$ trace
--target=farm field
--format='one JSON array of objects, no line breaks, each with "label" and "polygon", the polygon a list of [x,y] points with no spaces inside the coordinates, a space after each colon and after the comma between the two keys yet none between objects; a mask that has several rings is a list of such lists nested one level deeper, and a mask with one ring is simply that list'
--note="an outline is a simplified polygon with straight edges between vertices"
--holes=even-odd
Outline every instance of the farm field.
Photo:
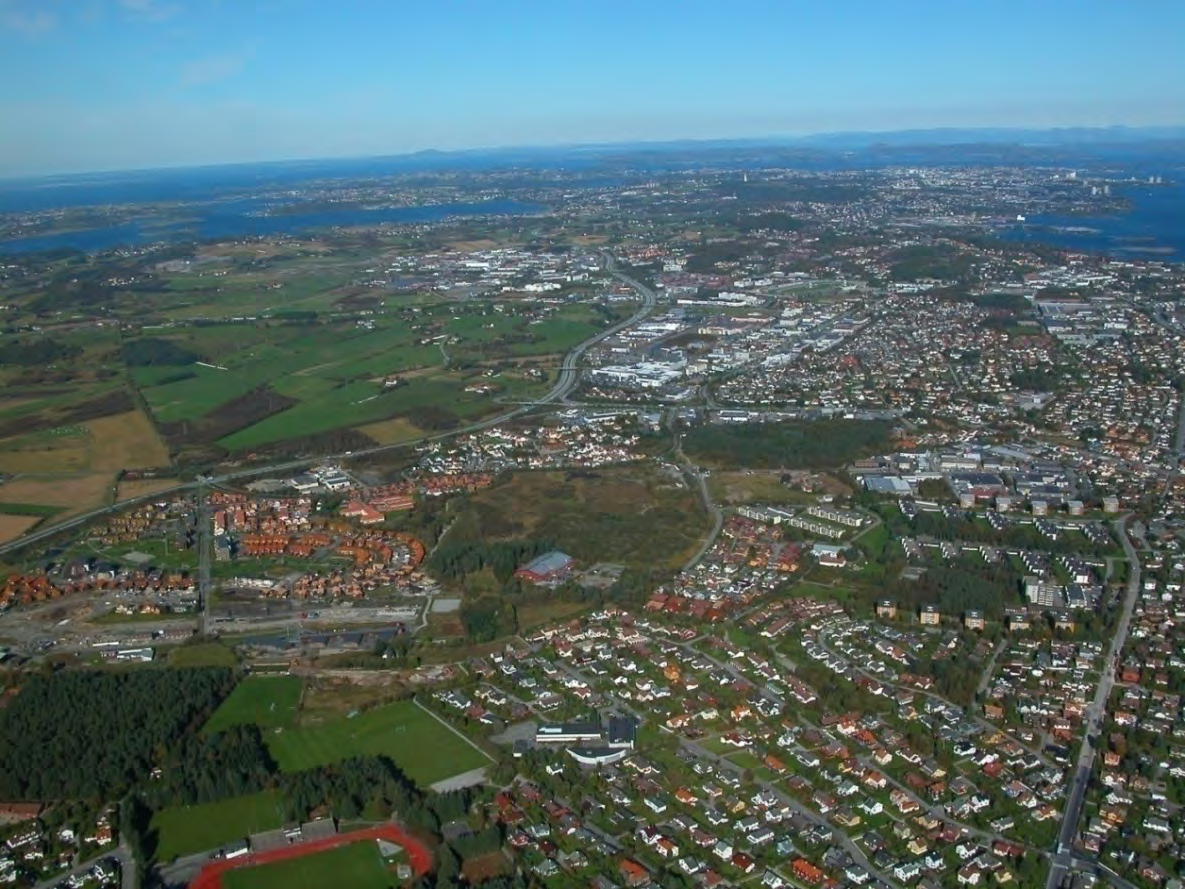
[{"label": "farm field", "polygon": [[90,437],[90,451],[89,468],[98,471],[117,471],[127,469],[143,469],[169,466],[170,459],[168,450],[152,423],[140,410],[89,421],[85,424]]},{"label": "farm field", "polygon": [[[405,441],[450,429],[501,411],[504,403],[526,400],[547,389],[547,373],[572,346],[625,315],[627,309],[584,301],[578,288],[568,303],[516,292],[475,299],[456,300],[413,281],[404,290],[391,290],[362,276],[407,254],[411,242],[401,234],[383,233],[354,243],[348,234],[302,244],[206,245],[181,262],[153,263],[119,275],[64,263],[45,272],[51,289],[18,288],[12,303],[31,319],[76,312],[82,318],[97,304],[114,324],[51,324],[33,336],[21,331],[0,338],[0,473],[80,485],[82,477],[126,470],[204,467],[228,459],[334,452]],[[66,505],[55,492],[20,502],[62,507],[64,517],[101,504],[90,489]],[[468,225],[462,242],[501,243],[510,230]],[[122,497],[152,490],[146,483],[120,488]]]},{"label": "farm field", "polygon": [[255,724],[264,729],[292,727],[296,721],[303,684],[301,678],[289,676],[249,676],[241,681],[226,700],[217,709],[203,728],[203,732],[218,732],[236,725]]},{"label": "farm field", "polygon": [[266,735],[267,746],[283,771],[292,772],[340,761],[355,755],[386,755],[413,780],[424,787],[446,778],[488,764],[488,759],[471,745],[412,702],[406,701],[379,707],[353,716],[336,716],[317,724],[301,724],[297,727]]},{"label": "farm field", "polygon": [[0,512],[6,504],[27,504],[57,508],[62,511],[54,513],[52,521],[58,521],[103,505],[109,501],[113,492],[114,478],[112,473],[86,473],[72,476],[48,477],[19,477],[0,486]]},{"label": "farm field", "polygon": [[358,427],[359,431],[383,445],[418,439],[426,434],[424,431],[405,418],[396,418]]},{"label": "farm field", "polygon": [[151,827],[158,832],[159,838],[157,858],[162,861],[169,861],[177,857],[215,848],[234,841],[245,839],[249,834],[279,827],[283,824],[283,811],[278,792],[268,791],[219,801],[214,803],[162,809],[152,818]]},{"label": "farm field", "polygon": [[41,521],[41,517],[35,516],[0,514],[0,544],[15,539],[28,530],[35,526]]},{"label": "farm field", "polygon": [[128,410],[97,418],[34,431],[0,440],[0,471],[11,473],[66,473],[112,471],[161,467],[169,464],[168,451],[149,419],[140,410]]},{"label": "farm field", "polygon": [[329,850],[274,863],[232,870],[224,874],[221,881],[224,889],[322,889],[330,886],[345,889],[388,889],[398,882],[381,856],[376,842],[368,840],[352,843]]},{"label": "farm field", "polygon": [[75,473],[85,471],[88,465],[90,442],[86,428],[80,424],[30,433],[0,441],[0,472],[13,474],[36,473]]},{"label": "farm field", "polygon": [[117,489],[116,500],[122,500],[147,495],[174,487],[182,482],[176,478],[157,478],[125,480],[119,482]]}]

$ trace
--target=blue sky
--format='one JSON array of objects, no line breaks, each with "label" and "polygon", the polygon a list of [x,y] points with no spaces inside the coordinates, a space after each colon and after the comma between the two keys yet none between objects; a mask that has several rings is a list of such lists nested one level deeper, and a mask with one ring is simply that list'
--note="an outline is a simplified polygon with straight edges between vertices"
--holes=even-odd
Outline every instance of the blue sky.
[{"label": "blue sky", "polygon": [[947,126],[1161,125],[1185,123],[1185,4],[1174,0],[671,0],[95,0],[0,0],[0,176],[273,159],[401,153],[415,150],[684,138],[748,137]]}]

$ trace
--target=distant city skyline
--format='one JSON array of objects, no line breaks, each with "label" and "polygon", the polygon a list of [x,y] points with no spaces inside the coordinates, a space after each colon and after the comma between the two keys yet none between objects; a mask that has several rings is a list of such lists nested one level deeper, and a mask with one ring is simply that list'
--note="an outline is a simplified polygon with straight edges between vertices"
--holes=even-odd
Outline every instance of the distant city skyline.
[{"label": "distant city skyline", "polygon": [[0,74],[8,87],[0,101],[0,176],[8,176],[308,158],[400,154],[421,150],[693,139],[772,138],[831,132],[953,127],[1171,126],[1185,124],[1185,61],[1178,47],[1185,28],[1185,4],[1099,0],[957,4],[935,0],[819,2],[721,2],[717,0],[568,2],[454,0],[389,2],[288,0],[0,0]]}]

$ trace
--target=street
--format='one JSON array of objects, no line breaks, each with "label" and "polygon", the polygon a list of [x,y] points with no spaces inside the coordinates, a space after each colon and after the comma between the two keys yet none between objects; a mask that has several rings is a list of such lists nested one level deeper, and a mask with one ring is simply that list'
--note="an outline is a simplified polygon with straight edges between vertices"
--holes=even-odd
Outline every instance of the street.
[{"label": "street", "polygon": [[1084,721],[1082,746],[1068,794],[1056,850],[1051,857],[1051,866],[1046,889],[1056,889],[1072,865],[1074,841],[1081,816],[1096,751],[1091,738],[1097,738],[1105,719],[1107,702],[1114,684],[1116,659],[1126,642],[1131,618],[1140,587],[1140,565],[1138,556],[1127,534],[1125,516],[1115,521],[1114,525],[1130,564],[1128,586],[1094,699],[1087,709]]}]

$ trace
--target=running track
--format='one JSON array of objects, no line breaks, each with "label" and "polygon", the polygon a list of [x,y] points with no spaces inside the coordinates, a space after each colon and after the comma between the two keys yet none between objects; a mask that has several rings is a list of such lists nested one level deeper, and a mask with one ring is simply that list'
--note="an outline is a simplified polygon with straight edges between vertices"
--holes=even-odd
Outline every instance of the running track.
[{"label": "running track", "polygon": [[297,858],[363,841],[382,839],[400,845],[406,850],[416,877],[422,876],[430,870],[432,861],[431,854],[425,845],[395,825],[391,824],[337,835],[321,840],[297,844],[256,854],[249,854],[237,858],[219,860],[207,865],[190,885],[189,889],[222,889],[222,876],[229,871]]}]

